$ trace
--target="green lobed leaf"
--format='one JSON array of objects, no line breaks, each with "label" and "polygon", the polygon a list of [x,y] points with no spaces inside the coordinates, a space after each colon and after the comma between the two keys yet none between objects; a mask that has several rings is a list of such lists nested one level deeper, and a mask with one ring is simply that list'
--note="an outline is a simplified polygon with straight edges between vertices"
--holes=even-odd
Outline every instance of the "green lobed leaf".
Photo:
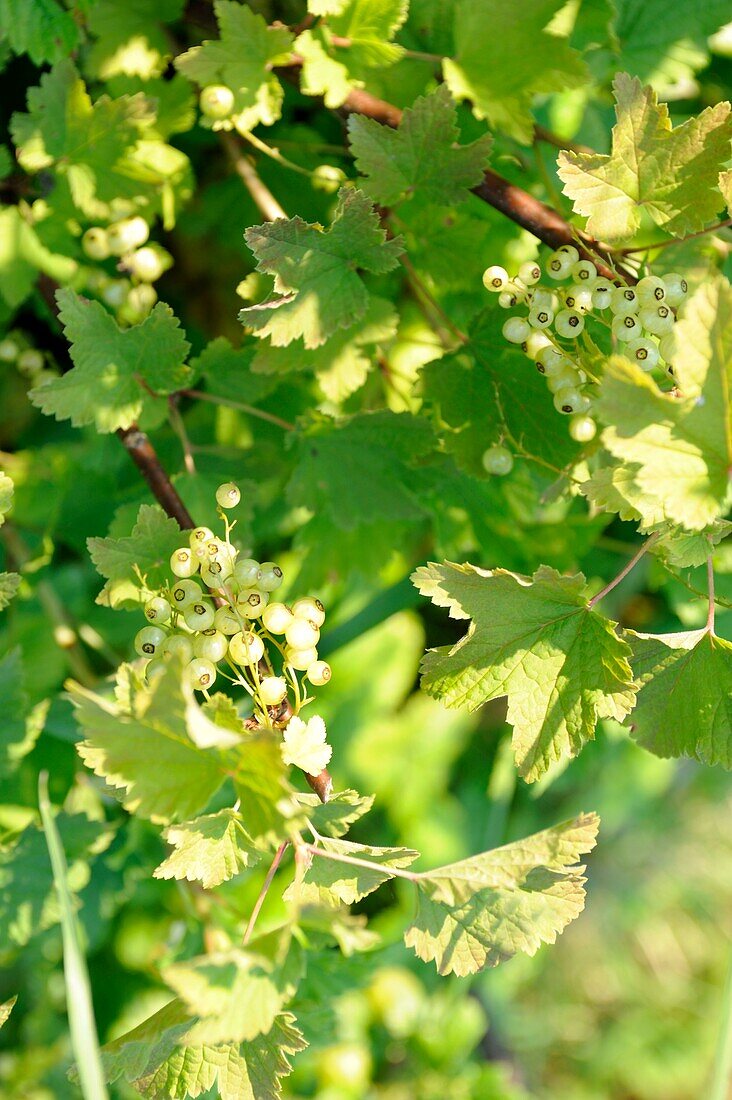
[{"label": "green lobed leaf", "polygon": [[105,1046],[102,1051],[107,1078],[111,1082],[123,1078],[148,1100],[184,1100],[198,1097],[215,1087],[219,1100],[278,1100],[281,1094],[280,1078],[291,1072],[291,1057],[306,1047],[301,1033],[294,1025],[294,1017],[287,1012],[280,1015],[269,1033],[242,1044],[194,1045],[186,1040],[193,1021],[177,998],[131,1031]]},{"label": "green lobed leaf", "polygon": [[499,569],[492,571],[447,562],[417,569],[412,583],[437,606],[449,608],[451,618],[472,620],[466,634],[457,644],[427,651],[422,664],[422,687],[450,707],[467,706],[472,711],[488,700],[508,696],[508,720],[513,726],[513,747],[520,774],[530,782],[539,778],[555,760],[577,755],[587,740],[592,739],[599,718],[613,717],[620,721],[632,709],[634,697],[628,645],[615,633],[614,624],[587,605],[584,576],[565,577],[542,565],[531,579]]},{"label": "green lobed leaf", "polygon": [[468,198],[471,188],[481,182],[492,144],[492,137],[488,133],[468,144],[457,145],[459,133],[455,106],[447,86],[441,85],[432,94],[416,98],[412,107],[405,109],[400,125],[396,130],[358,114],[349,116],[348,127],[351,149],[359,172],[367,178],[360,181],[361,188],[381,205],[388,206],[417,194],[423,201],[446,205],[457,204]]},{"label": "green lobed leaf", "polygon": [[171,41],[162,24],[175,22],[180,18],[184,0],[126,0],[123,5],[114,0],[96,0],[88,14],[88,30],[95,40],[88,57],[87,68],[91,75],[106,81],[120,75],[137,76],[147,79],[163,75],[171,54]]},{"label": "green lobed leaf", "polygon": [[662,635],[646,635],[626,632],[633,652],[632,665],[639,691],[633,716],[632,737],[645,748],[661,757],[692,757],[710,765],[720,764],[727,769],[732,768],[732,644],[706,630]]},{"label": "green lobed leaf", "polygon": [[719,520],[698,532],[691,533],[672,527],[664,526],[661,530],[661,537],[653,544],[653,552],[661,554],[668,563],[678,568],[690,568],[705,564],[714,547],[732,533],[732,522],[725,520]]},{"label": "green lobed leaf", "polygon": [[[92,561],[100,575],[107,580],[98,602],[108,603],[112,607],[138,607],[145,593],[158,591],[171,578],[169,566],[170,557],[185,541],[177,522],[165,514],[160,505],[140,505],[136,521],[130,535],[119,537],[93,537],[87,540],[87,547]],[[142,587],[137,576],[138,569],[146,581],[147,588]]]},{"label": "green lobed leaf", "polygon": [[[48,708],[48,702],[43,702],[32,708],[28,701],[20,646],[0,657],[0,713],[3,717],[0,723],[0,777],[5,777],[14,773],[20,762],[33,748],[43,728]],[[2,591],[0,587],[0,607],[2,607]],[[9,574],[0,574],[0,586],[3,577]]]},{"label": "green lobed leaf", "polygon": [[297,801],[307,808],[309,819],[313,827],[319,834],[335,838],[340,837],[347,833],[352,825],[371,810],[374,800],[373,796],[361,796],[354,790],[348,789],[331,795],[326,803],[322,803],[316,794],[297,794]]},{"label": "green lobed leaf", "polygon": [[66,281],[74,277],[78,269],[76,261],[69,257],[51,252],[41,241],[28,215],[21,211],[19,207],[10,205],[0,210],[0,295],[10,308],[16,308],[25,301],[34,289],[40,271],[59,281]]},{"label": "green lobed leaf", "polygon": [[726,0],[706,0],[702,3],[692,4],[685,0],[616,0],[614,33],[618,40],[619,58],[615,67],[626,70],[658,88],[682,83],[692,77],[696,71],[706,66],[709,59],[708,38],[729,20],[729,7]]},{"label": "green lobed leaf", "polygon": [[576,863],[581,855],[593,849],[600,820],[593,814],[582,814],[573,820],[483,854],[419,875],[418,913],[405,935],[405,942],[423,961],[435,961],[439,973],[463,976],[497,965],[520,952],[533,956],[542,943],[554,943],[558,934],[583,911],[585,898],[583,868]]},{"label": "green lobed leaf", "polygon": [[[190,735],[191,713],[200,709],[191,692],[182,682],[180,670],[172,662],[150,687],[132,688],[132,707],[128,710],[121,702],[113,703],[72,682],[69,690],[76,709],[77,720],[86,738],[77,745],[82,761],[115,791],[127,810],[160,823],[191,818],[202,809],[224,781],[230,766],[224,754],[215,749],[203,750],[198,748]],[[119,676],[124,677],[126,669],[123,665]]]},{"label": "green lobed leaf", "polygon": [[[608,362],[596,411],[607,426],[602,436],[603,444],[617,458],[636,467],[634,480],[640,494],[634,502],[646,524],[665,520],[692,530],[701,530],[726,512],[732,464],[732,287],[724,280],[707,281],[688,302],[683,317],[675,327],[674,369],[681,397],[663,393],[653,379],[627,360],[615,357]],[[652,506],[648,508],[642,494],[651,498]]]},{"label": "green lobed leaf", "polygon": [[0,0],[0,40],[6,40],[16,54],[26,53],[36,67],[68,57],[79,41],[79,29],[71,12],[66,10],[55,0]]},{"label": "green lobed leaf", "polygon": [[[318,842],[318,848],[327,853],[332,853],[335,858],[313,855],[311,862],[300,884],[293,883],[283,895],[286,900],[299,899],[300,903],[336,907],[352,904],[371,893],[394,876],[390,868],[403,869],[420,856],[416,851],[405,848],[374,847],[339,839],[321,838]],[[353,865],[339,860],[338,856],[363,860],[380,865],[380,869]]]},{"label": "green lobed leaf", "polygon": [[173,847],[173,852],[154,870],[154,877],[162,879],[183,879],[200,882],[204,889],[209,889],[229,880],[237,874],[258,862],[261,857],[243,826],[240,815],[231,808],[226,809],[167,828],[164,833],[165,840]]},{"label": "green lobed leaf", "polygon": [[698,231],[713,221],[724,203],[718,189],[718,174],[732,153],[732,123],[729,103],[722,102],[672,129],[667,106],[659,103],[655,92],[627,74],[619,72],[614,83],[617,122],[614,128],[610,155],[562,151],[558,158],[558,174],[563,182],[565,194],[573,201],[575,212],[587,216],[587,233],[612,243],[631,239],[639,228],[643,209],[669,234],[677,236]]},{"label": "green lobed leaf", "polygon": [[44,381],[30,391],[30,400],[46,414],[61,419],[69,419],[75,427],[93,423],[99,432],[105,433],[128,427],[136,421],[152,400],[146,386],[157,393],[170,394],[183,387],[190,377],[190,369],[184,365],[190,347],[170,306],[158,302],[142,323],[122,330],[111,314],[99,303],[86,300],[69,288],[58,291],[59,316],[70,344],[70,354],[75,366],[64,375]]},{"label": "green lobed leaf", "polygon": [[202,377],[206,383],[206,391],[228,400],[238,401],[251,405],[255,405],[275,388],[276,380],[254,373],[253,364],[255,350],[251,345],[235,349],[225,337],[217,337],[206,346],[199,356],[192,360],[191,366],[195,379]]},{"label": "green lobed leaf", "polygon": [[307,349],[320,347],[333,332],[351,325],[364,316],[369,305],[369,295],[358,268],[379,275],[394,268],[402,251],[401,238],[388,240],[371,202],[363,192],[349,187],[340,190],[332,224],[328,229],[304,222],[301,218],[281,219],[248,229],[244,238],[257,259],[257,270],[275,276],[275,292],[280,296],[271,301],[242,309],[238,318],[261,336],[269,336],[273,345],[283,346],[300,337]]},{"label": "green lobed leaf", "polygon": [[261,15],[252,11],[247,5],[227,0],[215,0],[214,8],[221,38],[193,47],[175,59],[176,67],[189,79],[200,85],[223,84],[231,89],[235,97],[233,112],[235,125],[242,133],[251,130],[258,124],[271,125],[280,117],[283,94],[281,84],[272,70],[276,65],[285,63],[289,60],[293,37],[284,26],[269,27]]},{"label": "green lobed leaf", "polygon": [[528,5],[507,4],[501,0],[459,0],[454,7],[454,56],[443,60],[443,75],[448,88],[457,100],[470,99],[476,118],[487,118],[492,126],[521,142],[530,143],[533,132],[533,121],[530,108],[535,94],[564,91],[582,84],[587,78],[587,70],[581,57],[564,38],[546,29],[563,4],[561,0],[536,0]]},{"label": "green lobed leaf", "polygon": [[0,611],[4,610],[9,604],[17,592],[20,585],[21,579],[19,574],[7,572],[0,572]]},{"label": "green lobed leaf", "polygon": [[236,767],[232,775],[237,796],[240,802],[240,813],[244,827],[255,843],[278,844],[298,822],[298,811],[281,753],[281,736],[270,731],[259,730],[242,740],[237,749]]}]

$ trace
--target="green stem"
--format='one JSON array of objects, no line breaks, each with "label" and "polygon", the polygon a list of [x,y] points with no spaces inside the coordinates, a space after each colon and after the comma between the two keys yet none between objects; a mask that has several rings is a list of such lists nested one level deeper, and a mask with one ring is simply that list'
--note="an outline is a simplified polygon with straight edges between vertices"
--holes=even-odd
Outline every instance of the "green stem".
[{"label": "green stem", "polygon": [[723,995],[722,1004],[722,1016],[717,1047],[714,1064],[711,1089],[709,1095],[709,1100],[727,1100],[729,1093],[732,1074],[732,953],[731,953]]},{"label": "green stem", "polygon": [[732,217],[718,222],[707,228],[687,235],[679,238],[673,238],[643,246],[637,246],[613,250],[622,255],[629,255],[663,249],[684,243],[708,234],[714,233],[718,231],[732,226]]},{"label": "green stem", "polygon": [[255,924],[276,872],[289,845],[289,841],[285,841],[281,843],[274,856],[253,909],[244,934],[243,941],[244,946],[248,943],[254,928]]},{"label": "green stem", "polygon": [[214,395],[195,389],[180,390],[181,395],[197,400],[201,400],[236,410],[271,423],[285,430],[290,431],[295,429],[295,425],[269,412],[247,404],[227,398]]},{"label": "green stem", "polygon": [[610,582],[588,601],[588,607],[592,608],[610,592],[621,583],[624,578],[633,570],[638,562],[645,554],[660,538],[660,534],[656,532],[648,538],[631,559]]},{"label": "green stem", "polygon": [[369,870],[374,870],[392,877],[400,878],[416,883],[422,876],[419,872],[411,872],[376,862],[327,851],[314,845],[305,844],[300,847],[310,854],[335,861]]},{"label": "green stem", "polygon": [[706,628],[709,633],[713,635],[715,626],[715,585],[713,561],[712,555],[710,553],[707,558],[707,575],[708,597],[708,612]]}]

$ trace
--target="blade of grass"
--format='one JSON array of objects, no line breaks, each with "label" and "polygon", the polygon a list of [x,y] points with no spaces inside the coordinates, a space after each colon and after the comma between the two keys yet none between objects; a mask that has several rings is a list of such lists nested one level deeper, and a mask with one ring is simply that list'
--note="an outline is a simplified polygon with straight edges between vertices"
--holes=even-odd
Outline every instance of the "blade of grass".
[{"label": "blade of grass", "polygon": [[68,871],[65,856],[48,797],[48,775],[43,771],[39,776],[39,807],[53,872],[54,881],[60,905],[64,960],[64,971],[67,999],[67,1008],[72,1045],[77,1065],[80,1085],[84,1100],[108,1100],[94,1016],[89,978],[84,955],[81,947],[78,924],[67,879]]}]

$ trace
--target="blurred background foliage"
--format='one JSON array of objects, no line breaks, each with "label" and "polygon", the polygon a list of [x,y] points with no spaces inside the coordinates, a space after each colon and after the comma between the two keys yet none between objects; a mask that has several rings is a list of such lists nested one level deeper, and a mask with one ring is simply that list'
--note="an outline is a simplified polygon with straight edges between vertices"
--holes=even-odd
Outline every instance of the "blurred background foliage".
[{"label": "blurred background foliage", "polygon": [[[575,762],[530,788],[515,778],[502,705],[486,706],[476,715],[448,711],[418,692],[417,667],[423,648],[457,638],[454,624],[421,603],[404,579],[414,566],[435,555],[528,572],[541,562],[596,578],[613,576],[628,550],[633,528],[620,522],[587,521],[583,503],[542,505],[550,480],[526,462],[498,485],[443,467],[438,478],[420,470],[424,519],[372,530],[357,542],[284,496],[300,458],[280,427],[224,407],[181,402],[198,472],[176,474],[176,485],[199,523],[209,522],[211,490],[225,478],[243,486],[238,533],[259,555],[282,562],[292,591],[315,590],[331,611],[332,683],[322,695],[337,788],[351,785],[376,796],[375,811],[354,839],[415,846],[431,866],[522,836],[591,808],[603,818],[599,846],[590,860],[588,909],[553,946],[469,980],[441,979],[406,952],[399,937],[414,898],[398,881],[363,902],[381,945],[335,969],[310,972],[312,1044],[283,1086],[286,1098],[410,1100],[694,1100],[705,1095],[722,1013],[722,992],[732,940],[732,779],[719,770],[652,758],[610,722]],[[46,728],[18,773],[0,784],[0,844],[35,818],[38,772],[49,769],[53,801],[115,827],[107,852],[80,858],[76,873],[101,1040],[127,1031],[169,998],[155,974],[165,961],[201,950],[250,909],[260,886],[257,876],[242,875],[219,891],[219,900],[151,875],[164,853],[158,829],[125,815],[79,767],[71,709],[60,693],[66,678],[101,678],[130,653],[138,618],[94,603],[101,584],[86,554],[86,538],[125,530],[149,495],[118,440],[47,420],[26,401],[27,380],[13,367],[0,364],[0,453],[17,489],[12,520],[0,533],[0,567],[23,565],[20,595],[0,620],[0,650],[19,645],[31,703],[51,699]],[[732,70],[732,31],[719,29],[729,5],[589,0],[582,3],[575,33],[588,45],[593,82],[539,103],[537,118],[564,138],[606,149],[613,119],[608,79],[623,66],[659,87],[676,123],[727,96]],[[263,292],[242,232],[262,219],[212,133],[192,123],[195,109],[189,86],[168,69],[158,81],[179,118],[170,141],[190,158],[196,185],[175,228],[155,233],[175,259],[157,287],[179,316],[196,353],[216,335],[241,343],[237,309]],[[65,1076],[70,1063],[58,925],[27,937],[32,900],[0,928],[0,1001],[18,992],[18,1006],[0,1034],[0,1095],[19,1100],[63,1100],[79,1095]],[[455,216],[414,203],[402,213],[411,262],[455,324],[466,326],[483,302],[480,274],[488,262],[515,264],[536,254],[536,242],[488,207],[475,202]],[[434,333],[397,273],[373,282],[387,297],[400,298],[400,325],[381,365],[343,409],[416,408],[420,367],[442,353]],[[609,613],[634,629],[661,631],[702,624],[706,614],[700,570],[685,570],[679,580],[647,558],[608,602]],[[286,84],[282,119],[264,136],[308,170],[326,162],[354,175],[340,118]],[[498,139],[493,165],[549,203],[559,201],[552,147]],[[335,197],[275,161],[260,156],[257,170],[288,213],[328,223]],[[49,370],[66,355],[41,295],[34,291],[17,312],[0,303],[0,321],[44,353]],[[273,377],[250,401],[290,422],[316,404],[332,412],[311,374]],[[446,52],[451,0],[415,0],[399,40],[411,49]],[[31,61],[0,44],[0,140],[40,74]],[[370,76],[369,91],[408,105],[432,80],[431,66],[408,60]],[[118,94],[146,81],[120,71],[104,79],[104,56],[92,30],[78,48],[80,64],[95,90]],[[181,440],[166,423],[154,432],[165,467],[182,472]],[[298,22],[300,3],[251,3],[269,19]],[[683,246],[685,267],[704,271],[710,246],[703,239]],[[719,596],[732,600],[732,551],[719,554]],[[170,34],[195,42],[198,30],[171,4]],[[361,632],[362,614],[378,596],[379,622]],[[465,140],[483,131],[465,108],[460,111]],[[14,887],[4,876],[0,849],[0,909]],[[730,637],[730,611],[719,615],[718,633]],[[277,897],[270,894],[263,919],[277,919]],[[150,23],[155,4],[134,5]],[[368,493],[368,471],[353,492]],[[113,1085],[120,1100],[133,1092]]]}]

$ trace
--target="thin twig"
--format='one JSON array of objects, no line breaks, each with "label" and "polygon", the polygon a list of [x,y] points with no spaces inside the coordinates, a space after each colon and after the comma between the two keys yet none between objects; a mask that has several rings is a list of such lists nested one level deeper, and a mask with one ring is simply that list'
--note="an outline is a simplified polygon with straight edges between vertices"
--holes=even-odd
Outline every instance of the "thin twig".
[{"label": "thin twig", "polygon": [[725,228],[732,227],[732,218],[728,218],[706,228],[679,238],[671,238],[664,241],[654,243],[643,246],[636,246],[613,250],[620,255],[629,255],[663,249],[677,245],[682,244],[705,235],[713,233]]},{"label": "thin twig", "polygon": [[287,218],[287,215],[275,197],[263,182],[249,160],[245,155],[233,134],[219,131],[219,139],[226,152],[232,166],[244,183],[258,209],[266,220],[271,221]]},{"label": "thin twig", "polygon": [[400,258],[400,262],[407,272],[409,280],[422,296],[441,321],[441,327],[444,326],[462,344],[469,344],[469,339],[451,320],[436,300],[422,279],[417,273],[408,255],[404,253]]},{"label": "thin twig", "polygon": [[176,395],[171,394],[168,399],[169,413],[169,417],[170,423],[178,437],[183,451],[184,463],[187,473],[193,476],[197,473],[191,444],[182,418],[178,409]]},{"label": "thin twig", "polygon": [[218,405],[240,411],[273,424],[287,431],[295,430],[295,425],[271,413],[245,403],[211,394],[195,389],[187,389],[178,392],[182,395],[193,399],[206,401]]},{"label": "thin twig", "polygon": [[126,429],[119,429],[116,433],[145,479],[153,494],[168,515],[176,520],[183,531],[193,529],[196,525],[161,464],[157,454],[147,435],[139,429],[135,424]]},{"label": "thin twig", "polygon": [[243,937],[243,944],[246,945],[249,941],[259,914],[276,872],[289,845],[289,841],[285,841],[281,843],[274,856],[251,914]]},{"label": "thin twig", "polygon": [[630,560],[613,579],[594,596],[588,602],[588,607],[592,608],[610,592],[616,588],[622,581],[635,567],[639,561],[661,536],[657,531],[648,538]]},{"label": "thin twig", "polygon": [[596,152],[591,148],[583,144],[573,142],[565,139],[539,124],[534,124],[534,140],[542,143],[551,145],[560,150],[565,150],[582,154],[590,154]]},{"label": "thin twig", "polygon": [[707,557],[707,577],[708,599],[708,611],[706,627],[707,631],[713,635],[715,627],[715,584],[713,559],[711,552]]}]

